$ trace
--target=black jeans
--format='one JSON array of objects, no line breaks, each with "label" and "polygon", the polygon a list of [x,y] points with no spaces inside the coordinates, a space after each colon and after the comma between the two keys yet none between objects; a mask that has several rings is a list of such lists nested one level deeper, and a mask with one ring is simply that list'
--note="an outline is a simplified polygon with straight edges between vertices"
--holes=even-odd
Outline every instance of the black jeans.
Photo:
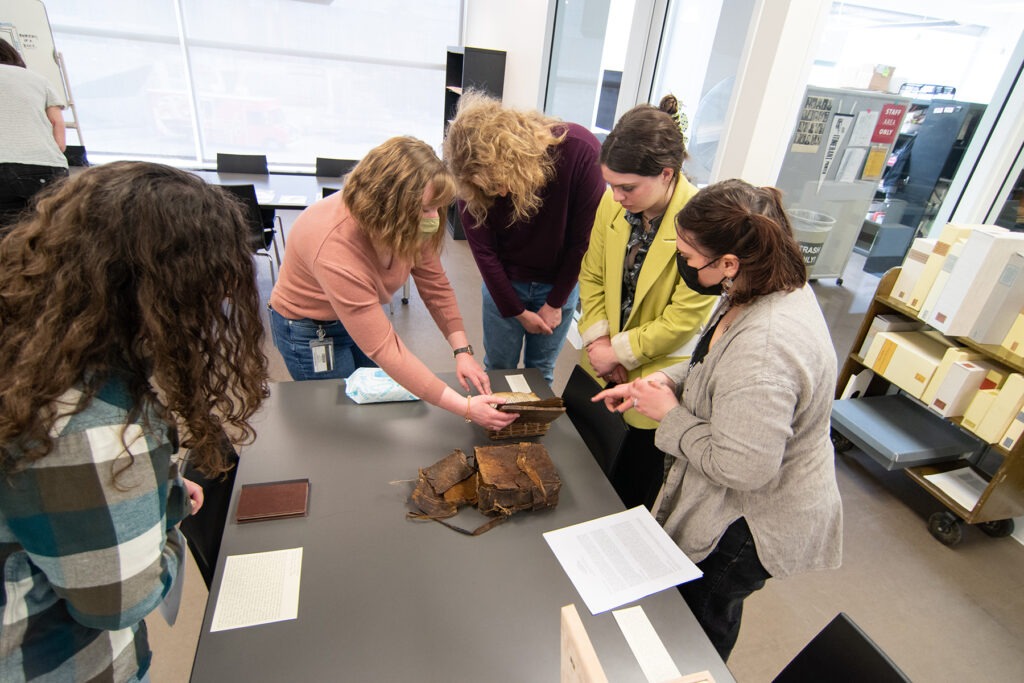
[{"label": "black jeans", "polygon": [[54,181],[68,176],[68,168],[12,163],[0,163],[0,235],[4,234],[28,206],[32,197],[46,186]]},{"label": "black jeans", "polygon": [[744,599],[756,590],[760,589],[771,576],[760,563],[749,527],[742,516],[730,525],[711,554],[696,565],[704,572],[702,578],[678,586],[679,591],[723,660],[727,660],[736,642],[740,627]]}]

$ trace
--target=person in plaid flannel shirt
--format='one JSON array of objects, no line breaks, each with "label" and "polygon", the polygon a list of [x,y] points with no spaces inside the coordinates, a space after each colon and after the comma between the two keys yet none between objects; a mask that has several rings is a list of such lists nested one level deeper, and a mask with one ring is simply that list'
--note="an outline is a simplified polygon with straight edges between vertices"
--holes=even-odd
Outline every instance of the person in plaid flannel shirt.
[{"label": "person in plaid flannel shirt", "polygon": [[0,245],[0,540],[3,585],[0,594],[0,681],[147,681],[151,657],[143,618],[160,605],[183,569],[184,542],[176,523],[202,505],[202,490],[178,474],[178,433],[193,465],[210,477],[229,468],[218,445],[225,431],[241,443],[255,437],[249,421],[267,393],[266,360],[261,351],[262,326],[246,223],[241,209],[221,191],[186,172],[151,163],[118,162],[90,168],[40,194],[34,212],[25,215]]}]

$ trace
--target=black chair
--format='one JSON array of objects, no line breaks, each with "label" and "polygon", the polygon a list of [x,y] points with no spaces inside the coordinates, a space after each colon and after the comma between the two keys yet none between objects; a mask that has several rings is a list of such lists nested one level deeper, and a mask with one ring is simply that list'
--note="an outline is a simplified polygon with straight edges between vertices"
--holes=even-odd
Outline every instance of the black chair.
[{"label": "black chair", "polygon": [[327,158],[317,157],[316,162],[316,175],[320,177],[341,177],[349,173],[355,166],[359,162],[356,160]]},{"label": "black chair", "polygon": [[243,173],[259,175],[269,175],[267,159],[265,155],[250,155],[217,153],[217,172],[230,173]]},{"label": "black chair", "polygon": [[[240,173],[256,175],[270,175],[266,155],[250,155],[217,153],[217,173]],[[286,244],[282,221],[276,214],[275,209],[265,208],[260,208],[260,214],[266,229],[274,230],[276,235],[280,235],[283,244],[286,248]],[[280,259],[278,255],[278,266],[280,266]],[[278,228],[275,230],[275,220]]]},{"label": "black chair", "polygon": [[[273,244],[276,255],[277,247],[274,237],[275,232],[273,221],[268,228],[261,216],[254,185],[220,185],[221,188],[236,198],[242,204],[251,232],[251,246],[255,255],[267,258],[271,276],[272,282],[276,284],[276,278],[274,270],[274,258],[269,252],[269,247]],[[280,258],[278,253],[276,261],[280,267]]]},{"label": "black chair", "polygon": [[208,588],[211,586],[219,554],[223,532],[227,517],[239,458],[225,435],[222,441],[222,447],[233,466],[224,476],[211,479],[206,477],[187,462],[182,473],[184,477],[202,486],[204,494],[204,503],[199,512],[184,519],[180,524],[180,529],[185,537],[189,548]]},{"label": "black chair", "polygon": [[809,681],[828,681],[832,683],[860,683],[866,681],[873,683],[909,683],[909,679],[889,657],[844,613],[840,613],[803,648],[775,679],[773,683],[805,683]]},{"label": "black chair", "polygon": [[621,415],[608,411],[603,402],[593,403],[590,399],[604,388],[578,364],[573,370],[562,394],[567,414],[583,440],[606,475],[611,478],[619,458],[628,433],[628,428]]},{"label": "black chair", "polygon": [[64,151],[64,155],[68,162],[69,166],[74,167],[86,167],[90,166],[85,147],[80,145],[67,145]]}]

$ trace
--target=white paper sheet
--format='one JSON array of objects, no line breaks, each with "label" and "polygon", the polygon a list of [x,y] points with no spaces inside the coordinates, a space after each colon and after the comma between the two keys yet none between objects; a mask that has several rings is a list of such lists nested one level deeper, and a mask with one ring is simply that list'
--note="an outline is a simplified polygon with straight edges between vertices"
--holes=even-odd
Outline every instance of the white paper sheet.
[{"label": "white paper sheet", "polygon": [[635,606],[630,608],[614,611],[613,614],[625,638],[647,679],[651,683],[660,683],[677,679],[682,675],[641,606]]},{"label": "white paper sheet", "polygon": [[274,190],[270,189],[256,189],[257,202],[260,204],[272,203],[276,194]]},{"label": "white paper sheet", "polygon": [[211,632],[258,625],[297,618],[302,559],[302,547],[283,550],[232,556],[227,557],[211,627]]},{"label": "white paper sheet", "polygon": [[857,180],[867,154],[867,149],[863,148],[847,148],[844,152],[837,174],[837,182],[853,182]]},{"label": "white paper sheet", "polygon": [[965,467],[955,470],[923,476],[949,496],[962,507],[969,511],[973,509],[988,484],[988,482],[969,467]]},{"label": "white paper sheet", "polygon": [[281,204],[289,204],[301,206],[307,206],[307,199],[305,195],[282,195],[279,202]]},{"label": "white paper sheet", "polygon": [[526,378],[522,374],[510,375],[505,377],[511,391],[523,393],[529,393],[532,391]]},{"label": "white paper sheet", "polygon": [[870,145],[872,135],[880,113],[879,111],[863,110],[857,114],[855,123],[848,144],[849,147],[866,147]]},{"label": "white paper sheet", "polygon": [[545,539],[592,614],[601,613],[701,576],[701,571],[689,560],[644,507],[638,506],[629,510],[545,533]]}]

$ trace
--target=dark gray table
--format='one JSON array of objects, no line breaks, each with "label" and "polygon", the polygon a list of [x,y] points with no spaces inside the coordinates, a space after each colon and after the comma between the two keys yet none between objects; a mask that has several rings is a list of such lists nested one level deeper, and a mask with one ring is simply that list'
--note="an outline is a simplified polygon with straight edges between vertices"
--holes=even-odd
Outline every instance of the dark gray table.
[{"label": "dark gray table", "polygon": [[[274,191],[274,198],[268,201],[260,201],[260,206],[269,209],[290,209],[301,210],[322,198],[323,188],[341,189],[343,178],[332,178],[309,175],[276,173],[267,175],[232,173],[219,173],[214,171],[195,170],[191,172],[211,184],[222,185],[253,185],[258,193],[265,190]],[[303,196],[303,201],[284,201],[284,197]]]},{"label": "dark gray table", "polygon": [[[482,430],[424,402],[355,405],[345,395],[341,380],[277,383],[256,422],[258,439],[243,451],[217,569],[194,662],[192,681],[432,681],[483,680],[498,682],[557,681],[560,658],[560,607],[575,602],[609,679],[617,683],[646,680],[611,613],[591,615],[542,537],[544,532],[619,511],[624,508],[566,416],[557,420],[543,440],[564,481],[556,510],[521,513],[479,537],[464,536],[435,523],[406,520],[407,498],[419,468],[432,464],[458,446],[470,453],[473,446],[492,443]],[[303,546],[298,619],[215,633],[209,632],[226,556]],[[734,680],[675,589],[671,589],[639,601],[683,674],[709,669],[719,683]],[[308,477],[311,483],[309,516],[239,525],[232,522],[240,484]],[[551,395],[538,372],[522,371],[537,394]],[[508,390],[502,373],[491,373],[494,391]],[[483,519],[472,509],[458,518],[467,526]]]}]

